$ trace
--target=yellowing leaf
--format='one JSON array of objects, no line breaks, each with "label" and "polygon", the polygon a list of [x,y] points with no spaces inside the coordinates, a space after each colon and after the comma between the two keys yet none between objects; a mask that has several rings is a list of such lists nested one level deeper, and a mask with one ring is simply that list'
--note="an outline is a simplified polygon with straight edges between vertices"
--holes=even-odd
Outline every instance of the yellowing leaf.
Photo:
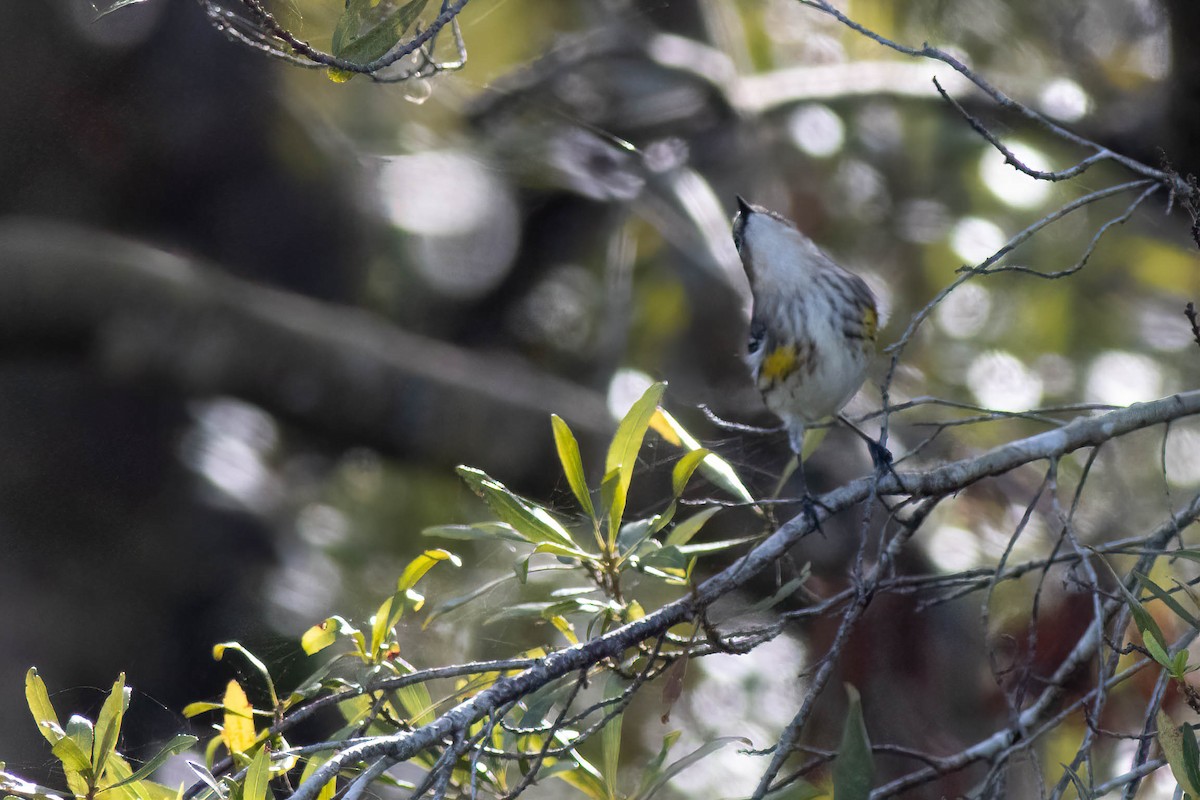
[{"label": "yellowing leaf", "polygon": [[425,550],[421,555],[415,558],[407,565],[398,582],[398,591],[406,591],[410,589],[435,565],[440,562],[449,561],[455,566],[461,566],[461,560],[455,555],[443,549]]},{"label": "yellowing leaf", "polygon": [[302,648],[307,655],[312,655],[324,649],[334,643],[337,637],[337,630],[336,625],[330,618],[311,627],[302,635],[301,642]]},{"label": "yellowing leaf", "polygon": [[253,717],[253,708],[244,691],[235,679],[228,683],[223,700],[225,710],[223,724],[223,735],[226,746],[231,753],[243,754],[254,745],[257,739]]}]

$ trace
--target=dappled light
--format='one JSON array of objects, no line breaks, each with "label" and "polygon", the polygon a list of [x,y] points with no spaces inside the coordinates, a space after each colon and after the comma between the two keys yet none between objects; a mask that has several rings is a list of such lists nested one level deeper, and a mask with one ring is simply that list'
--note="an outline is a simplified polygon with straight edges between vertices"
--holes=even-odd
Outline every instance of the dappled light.
[{"label": "dappled light", "polygon": [[1194,1],[590,0],[88,0],[72,4],[0,2],[0,108],[0,608],[0,789],[17,800],[518,800],[1070,798],[1200,797],[1200,751],[1191,722],[1200,712],[1200,310],[1200,65]]}]

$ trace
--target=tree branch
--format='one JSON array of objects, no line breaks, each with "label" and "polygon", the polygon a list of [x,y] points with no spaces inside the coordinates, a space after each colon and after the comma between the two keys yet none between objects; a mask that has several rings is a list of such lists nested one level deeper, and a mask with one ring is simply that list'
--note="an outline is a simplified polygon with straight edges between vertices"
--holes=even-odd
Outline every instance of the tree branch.
[{"label": "tree branch", "polygon": [[91,230],[41,220],[21,219],[0,223],[0,343],[11,351],[59,347],[83,353],[109,375],[156,379],[190,396],[227,395],[242,397],[312,432],[398,454],[432,457],[442,461],[469,454],[475,463],[502,463],[511,475],[516,443],[547,434],[547,416],[556,410],[584,435],[607,435],[613,425],[602,394],[542,372],[511,356],[477,353],[400,329],[363,310],[331,305],[234,278],[185,258]]}]

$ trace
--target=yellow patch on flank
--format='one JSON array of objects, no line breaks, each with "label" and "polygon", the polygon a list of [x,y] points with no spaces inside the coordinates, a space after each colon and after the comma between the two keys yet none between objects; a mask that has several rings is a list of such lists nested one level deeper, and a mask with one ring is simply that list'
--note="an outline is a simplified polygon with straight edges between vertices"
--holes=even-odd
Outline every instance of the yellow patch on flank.
[{"label": "yellow patch on flank", "polygon": [[795,370],[797,366],[797,352],[795,346],[791,344],[787,344],[777,347],[764,357],[760,372],[760,378],[772,381],[782,380]]},{"label": "yellow patch on flank", "polygon": [[863,318],[864,338],[870,341],[876,340],[878,325],[878,316],[875,308],[868,306],[864,309]]}]

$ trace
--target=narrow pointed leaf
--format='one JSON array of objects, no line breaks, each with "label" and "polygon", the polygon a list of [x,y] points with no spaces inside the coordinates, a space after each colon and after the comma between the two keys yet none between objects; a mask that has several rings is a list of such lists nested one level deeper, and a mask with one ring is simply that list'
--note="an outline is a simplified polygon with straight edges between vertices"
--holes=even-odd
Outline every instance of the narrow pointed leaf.
[{"label": "narrow pointed leaf", "polygon": [[869,800],[874,776],[874,765],[872,751],[863,716],[859,692],[848,683],[846,687],[850,700],[842,736],[833,770],[834,800]]},{"label": "narrow pointed leaf", "polygon": [[608,507],[610,545],[614,542],[622,520],[634,468],[647,429],[665,389],[665,383],[652,384],[633,405],[619,424],[608,451],[605,469],[606,476],[616,470],[619,476]]},{"label": "narrow pointed leaf", "polygon": [[26,675],[25,692],[28,705],[38,729],[51,745],[55,744],[64,735],[56,713],[49,698],[46,686],[35,668],[30,668]]},{"label": "narrow pointed leaf", "polygon": [[1155,661],[1168,670],[1172,668],[1172,660],[1167,651],[1165,644],[1159,641],[1156,635],[1152,632],[1148,630],[1143,633],[1143,644],[1147,651]]},{"label": "narrow pointed leaf", "polygon": [[265,743],[258,751],[248,767],[244,781],[241,800],[267,800],[269,792],[270,768],[270,749]]},{"label": "narrow pointed leaf", "polygon": [[278,698],[273,681],[268,669],[264,663],[238,642],[227,642],[213,646],[213,656],[215,660],[221,661],[226,651],[233,651],[242,655],[259,674],[263,679],[268,690],[272,705],[278,705]]},{"label": "narrow pointed leaf", "polygon": [[115,784],[104,787],[105,790],[120,787],[130,783],[148,778],[170,758],[189,749],[198,741],[196,736],[185,734],[177,734],[169,741],[152,757],[128,777]]},{"label": "narrow pointed leaf", "polygon": [[[602,773],[610,798],[617,797],[617,782],[620,757],[624,714],[622,713],[609,721],[602,731]],[[605,699],[613,700],[623,695],[622,679],[615,673],[610,673],[605,686]]]},{"label": "narrow pointed leaf", "polygon": [[[1200,781],[1194,781],[1185,756],[1185,734],[1166,713],[1160,710],[1156,717],[1157,737],[1163,753],[1180,788],[1193,798],[1200,797]],[[1194,743],[1194,733],[1192,739]]]},{"label": "narrow pointed leaf", "polygon": [[461,566],[461,560],[455,555],[443,549],[427,550],[408,563],[398,581],[396,593],[382,604],[375,615],[372,632],[372,648],[377,651],[393,627],[402,617],[408,607],[419,609],[424,599],[413,591],[413,587],[438,563],[448,561],[455,566]]},{"label": "narrow pointed leaf", "polygon": [[120,733],[124,715],[130,700],[130,690],[125,685],[125,674],[121,673],[105,701],[97,718],[95,734],[96,748],[94,754],[94,771],[98,777],[102,775],[108,758],[115,751]]},{"label": "narrow pointed leaf", "polygon": [[211,702],[193,702],[184,707],[183,711],[181,712],[184,717],[189,719],[204,713],[224,709],[223,704]]},{"label": "narrow pointed leaf", "polygon": [[684,520],[676,524],[666,538],[664,544],[679,546],[686,545],[721,508],[720,506],[711,506],[701,510]]},{"label": "narrow pointed leaf", "polygon": [[479,495],[500,518],[528,540],[535,543],[552,542],[571,547],[576,547],[568,531],[551,515],[544,508],[517,495],[482,471],[460,465],[457,472],[474,492]]},{"label": "narrow pointed leaf", "polygon": [[569,485],[583,510],[594,519],[596,515],[588,488],[577,441],[568,424],[557,415],[552,415],[551,419],[557,452]]},{"label": "narrow pointed leaf", "polygon": [[62,764],[64,769],[68,774],[74,773],[82,777],[85,782],[90,785],[94,777],[89,753],[85,753],[76,740],[68,736],[61,739],[52,747],[52,751]]},{"label": "narrow pointed leaf", "polygon": [[403,36],[427,4],[427,0],[409,0],[398,5],[392,0],[349,0],[333,34],[332,51],[335,56],[360,64],[366,64],[386,54]]},{"label": "narrow pointed leaf", "polygon": [[636,800],[648,800],[672,778],[697,762],[730,744],[736,743],[748,747],[754,746],[751,741],[743,737],[728,736],[718,738],[708,742],[670,765],[642,792],[637,795]]},{"label": "narrow pointed leaf", "polygon": [[422,530],[421,535],[440,538],[473,541],[489,541],[500,540],[516,542],[524,542],[528,540],[507,523],[493,522],[483,522],[466,525],[442,525],[428,527]]},{"label": "narrow pointed leaf", "polygon": [[[752,504],[755,500],[729,463],[714,453],[709,453],[701,462],[701,472],[715,485],[741,500]],[[651,423],[652,427],[665,439],[675,445],[693,451],[701,449],[700,443],[668,412],[661,408],[656,411]]]},{"label": "narrow pointed leaf", "polygon": [[686,453],[676,464],[672,472],[672,481],[673,493],[677,497],[682,494],[693,474],[711,451],[701,448]]},{"label": "narrow pointed leaf", "polygon": [[[318,754],[309,758],[302,772],[300,780],[300,785],[305,784],[316,770],[328,760],[329,756],[326,754]],[[321,788],[317,795],[316,800],[332,800],[336,789],[336,778],[330,778]]]},{"label": "narrow pointed leaf", "polygon": [[747,614],[756,613],[768,610],[792,595],[806,582],[808,576],[807,571],[803,575],[789,580],[772,595],[757,602],[742,612]]},{"label": "narrow pointed leaf", "polygon": [[1137,577],[1143,586],[1147,590],[1190,626],[1194,628],[1200,627],[1200,621],[1183,607],[1173,595],[1156,584],[1150,577],[1136,571],[1132,573]]},{"label": "narrow pointed leaf", "polygon": [[185,763],[215,795],[216,797],[225,798],[228,794],[211,773],[204,765],[188,759]]},{"label": "narrow pointed leaf", "polygon": [[434,549],[425,551],[411,561],[406,567],[398,581],[398,591],[406,591],[414,587],[429,570],[439,563],[448,561],[456,567],[461,566],[462,562],[455,554],[443,549]]}]

